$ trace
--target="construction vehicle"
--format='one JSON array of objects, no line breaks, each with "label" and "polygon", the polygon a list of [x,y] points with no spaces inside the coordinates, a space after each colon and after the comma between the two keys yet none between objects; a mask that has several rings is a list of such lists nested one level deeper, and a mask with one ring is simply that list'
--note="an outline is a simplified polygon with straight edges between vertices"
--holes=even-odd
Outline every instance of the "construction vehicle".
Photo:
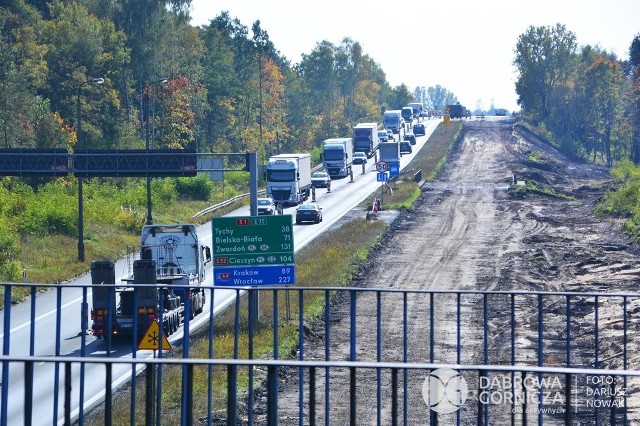
[{"label": "construction vehicle", "polygon": [[449,117],[452,119],[458,118],[461,119],[466,116],[465,111],[465,107],[458,103],[456,104],[451,104],[447,105],[445,111],[447,111],[448,109]]},{"label": "construction vehicle", "polygon": [[307,153],[299,154],[280,154],[270,157],[268,161],[265,175],[267,188],[266,187],[267,196],[272,198],[277,205],[288,206],[300,204],[309,198],[311,191],[312,184],[311,179],[311,156]]},{"label": "construction vehicle", "polygon": [[204,289],[205,265],[211,261],[211,249],[199,242],[195,226],[191,224],[174,224],[172,225],[147,225],[142,228],[139,252],[140,258],[133,261],[132,270],[116,284],[113,262],[109,261],[92,262],[91,268],[92,282],[92,301],[93,305],[91,310],[92,332],[98,338],[109,336],[141,336],[148,328],[153,321],[159,321],[166,336],[178,330],[187,315],[190,320],[203,311],[206,299]]}]

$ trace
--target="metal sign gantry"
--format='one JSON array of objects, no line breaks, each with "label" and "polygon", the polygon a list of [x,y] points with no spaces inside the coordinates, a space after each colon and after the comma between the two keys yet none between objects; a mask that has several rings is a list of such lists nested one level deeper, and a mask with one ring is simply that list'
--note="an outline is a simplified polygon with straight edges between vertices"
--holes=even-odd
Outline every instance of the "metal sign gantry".
[{"label": "metal sign gantry", "polygon": [[146,177],[194,176],[199,172],[236,171],[249,171],[247,153],[198,153],[188,150],[81,150],[71,153],[61,149],[22,149],[0,149],[0,176],[63,176],[71,173],[81,178],[100,177]]}]

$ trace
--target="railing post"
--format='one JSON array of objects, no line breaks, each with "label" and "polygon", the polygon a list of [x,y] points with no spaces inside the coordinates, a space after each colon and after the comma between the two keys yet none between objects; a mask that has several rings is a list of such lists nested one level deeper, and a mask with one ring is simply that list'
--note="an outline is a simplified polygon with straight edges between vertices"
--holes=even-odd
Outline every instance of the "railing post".
[{"label": "railing post", "polygon": [[310,426],[315,426],[316,422],[315,420],[316,416],[316,407],[315,409],[316,401],[316,367],[310,367],[309,372],[309,422]]},{"label": "railing post", "polygon": [[33,418],[33,390],[34,368],[34,363],[30,361],[25,361],[25,394],[24,403],[25,425],[31,425]]},{"label": "railing post", "polygon": [[71,378],[72,373],[71,372],[71,362],[65,362],[65,371],[64,394],[64,412],[65,424],[71,424],[71,391],[72,387]]},{"label": "railing post", "polygon": [[522,416],[523,414],[522,421],[522,425],[525,426],[527,425],[527,416],[528,406],[527,402],[528,400],[527,389],[525,385],[526,372],[525,371],[521,371],[521,383],[522,387],[523,403]]},{"label": "railing post", "polygon": [[[12,287],[9,283],[4,286],[4,318],[3,327],[4,325],[3,334],[3,355],[9,355],[11,316],[11,299]],[[8,392],[9,386],[2,386],[0,390],[1,396],[0,407],[8,407]],[[2,383],[5,384],[9,383],[9,361],[3,361],[2,366]],[[4,409],[0,411],[0,424],[7,424],[8,410]]]},{"label": "railing post", "polygon": [[[485,407],[483,402],[482,402],[479,397],[478,402],[477,421],[477,425],[484,425],[484,415]],[[478,395],[481,395],[482,391],[482,384],[487,382],[483,380],[486,376],[486,370],[479,370],[478,391]]]},{"label": "railing post", "polygon": [[391,370],[391,389],[392,393],[391,398],[391,422],[392,426],[398,426],[398,393],[397,389],[398,383],[398,372],[396,367]]},{"label": "railing post", "polygon": [[355,367],[350,367],[350,426],[357,426],[356,417],[357,398],[356,397],[356,371]]},{"label": "railing post", "polygon": [[565,394],[566,392],[565,399],[565,424],[570,425],[572,420],[571,411],[571,402],[572,404],[571,395],[571,384],[572,374],[565,374]]},{"label": "railing post", "polygon": [[[145,402],[145,426],[152,426],[154,417],[154,389],[153,385],[154,373],[154,364],[147,363],[145,370],[146,387]],[[105,418],[105,424],[110,424],[107,423]]]},{"label": "railing post", "polygon": [[186,397],[182,404],[183,406],[183,411],[182,415],[183,419],[183,424],[187,426],[193,426],[193,389],[194,379],[193,375],[194,371],[194,367],[193,364],[188,364],[186,367],[186,392]]},{"label": "railing post", "polygon": [[[271,426],[278,426],[278,392],[279,368],[273,365],[269,365],[267,371],[267,424]],[[298,396],[303,399],[303,395]],[[249,367],[253,369],[253,366]]]},{"label": "railing post", "polygon": [[236,426],[237,424],[237,365],[233,364],[229,364],[227,367],[227,426]]},{"label": "railing post", "polygon": [[105,425],[111,425],[112,423],[113,401],[112,398],[112,382],[113,384],[112,375],[113,363],[108,363],[105,367],[106,374],[105,393]]}]

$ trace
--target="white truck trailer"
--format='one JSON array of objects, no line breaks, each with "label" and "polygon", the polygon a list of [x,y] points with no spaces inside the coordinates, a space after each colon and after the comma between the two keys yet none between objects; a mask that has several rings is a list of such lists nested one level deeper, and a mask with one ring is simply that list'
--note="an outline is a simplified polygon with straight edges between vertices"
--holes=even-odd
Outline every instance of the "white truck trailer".
[{"label": "white truck trailer", "polygon": [[358,123],[353,130],[353,134],[354,152],[364,152],[367,156],[369,158],[373,157],[377,152],[379,143],[378,132],[378,123]]},{"label": "white truck trailer", "polygon": [[266,173],[267,195],[273,199],[276,204],[281,204],[284,206],[290,206],[299,204],[308,199],[311,191],[311,157],[309,153],[280,154],[270,157],[267,163]]},{"label": "white truck trailer", "polygon": [[401,157],[400,154],[400,141],[390,141],[388,142],[381,142],[379,145],[379,161],[383,161],[389,163],[395,162],[399,162]]}]

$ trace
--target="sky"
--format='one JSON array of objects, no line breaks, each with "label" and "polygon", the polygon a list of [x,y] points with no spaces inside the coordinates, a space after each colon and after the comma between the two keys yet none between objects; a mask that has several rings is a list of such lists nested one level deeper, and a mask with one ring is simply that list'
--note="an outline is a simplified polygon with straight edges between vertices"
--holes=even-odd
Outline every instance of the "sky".
[{"label": "sky", "polygon": [[458,0],[454,2],[377,2],[357,0],[322,0],[312,2],[289,0],[193,0],[191,16],[193,26],[206,25],[224,10],[248,29],[251,38],[251,25],[258,19],[277,50],[293,64],[300,63],[302,54],[310,54],[319,42],[326,41],[338,46],[346,36],[361,45],[364,53],[379,65],[392,88],[405,83],[411,93],[418,86],[431,87],[439,85],[455,95],[462,104],[473,111],[479,108],[486,111],[492,106],[513,111],[519,110],[515,90],[516,70],[513,64],[517,39],[530,27],[563,25],[576,36],[577,46],[596,46],[615,54],[619,59],[628,60],[630,43],[640,32],[640,0],[540,0],[501,2]]}]

